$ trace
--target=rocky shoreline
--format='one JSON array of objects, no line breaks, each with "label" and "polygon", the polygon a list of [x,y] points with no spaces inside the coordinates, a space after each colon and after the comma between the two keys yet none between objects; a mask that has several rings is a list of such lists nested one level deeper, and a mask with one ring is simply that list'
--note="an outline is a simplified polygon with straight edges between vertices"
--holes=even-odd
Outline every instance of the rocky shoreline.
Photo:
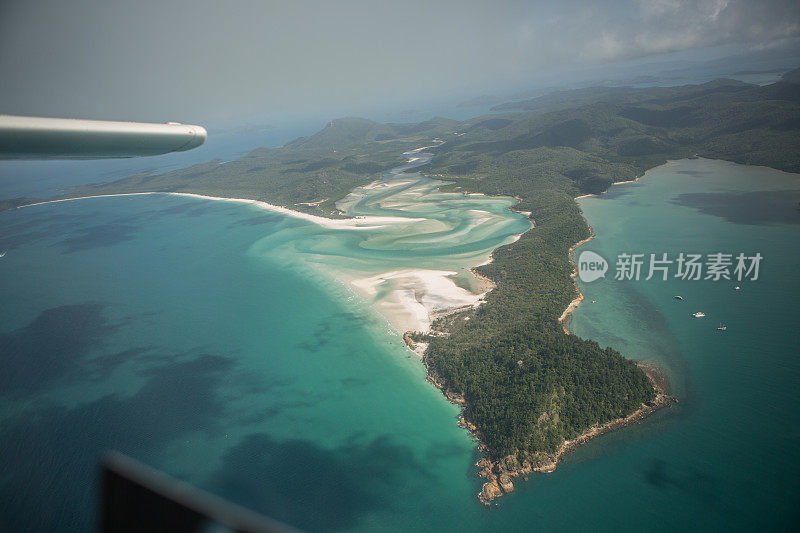
[{"label": "rocky shoreline", "polygon": [[[554,454],[540,453],[533,457],[527,457],[520,461],[514,453],[494,462],[486,456],[476,463],[479,470],[478,475],[486,480],[477,496],[478,500],[484,505],[488,506],[497,498],[514,491],[514,480],[519,477],[526,481],[531,473],[552,473],[556,468],[558,463],[564,456],[592,439],[623,427],[637,423],[662,408],[671,406],[679,401],[669,395],[667,381],[662,372],[655,366],[644,363],[636,363],[650,379],[656,391],[656,397],[651,401],[643,404],[631,414],[590,428],[580,435],[564,442]],[[477,427],[467,419],[465,414],[466,400],[460,395],[447,391],[442,382],[430,368],[423,355],[423,361],[428,371],[426,380],[440,390],[448,401],[463,408],[458,418],[458,426],[468,430],[478,443],[478,450],[488,455],[489,449],[485,444]]]},{"label": "rocky shoreline", "polygon": [[[487,480],[478,494],[479,501],[487,507],[495,499],[514,490],[513,480],[520,477],[527,481],[529,475],[534,472],[543,473],[553,472],[561,458],[578,447],[594,438],[615,430],[638,422],[662,408],[670,406],[679,401],[669,396],[667,382],[663,373],[655,366],[640,362],[636,364],[646,373],[657,393],[655,399],[642,405],[628,416],[609,421],[604,424],[590,428],[575,438],[564,442],[554,454],[541,453],[534,457],[525,458],[521,462],[514,453],[494,462],[488,458],[481,459],[476,465],[480,470],[478,475]],[[574,251],[580,246],[592,240],[596,234],[586,220],[589,231],[589,236],[570,247],[568,253],[574,269],[571,275],[577,294],[564,311],[558,320],[567,334],[571,333],[568,326],[572,314],[582,302],[585,297],[574,279],[579,275],[574,260]],[[466,426],[480,442],[480,433],[471,430],[472,425],[467,422]],[[483,451],[489,451],[483,445]]]},{"label": "rocky shoreline", "polygon": [[513,454],[496,461],[484,458],[475,464],[480,470],[478,475],[487,480],[478,494],[478,498],[481,503],[488,506],[495,499],[514,490],[513,480],[520,477],[527,481],[531,473],[550,473],[555,470],[559,461],[567,454],[594,438],[629,425],[637,423],[662,408],[670,406],[678,401],[667,394],[665,378],[658,368],[642,363],[637,364],[647,374],[657,392],[655,399],[642,405],[630,415],[607,422],[601,425],[590,428],[580,435],[563,443],[555,453],[551,454],[542,453],[535,457],[527,458],[520,462]]},{"label": "rocky shoreline", "polygon": [[[555,453],[546,453],[542,452],[520,459],[515,453],[494,461],[485,456],[474,465],[479,469],[478,475],[486,480],[477,496],[478,500],[484,505],[489,506],[495,499],[514,491],[514,479],[521,478],[526,481],[531,473],[552,473],[556,468],[558,463],[564,456],[592,439],[629,425],[637,423],[662,408],[671,406],[679,401],[669,396],[667,381],[661,370],[651,364],[637,363],[651,381],[656,392],[656,398],[643,404],[631,414],[590,428],[575,438],[563,442]],[[477,427],[467,419],[467,406],[464,398],[447,390],[439,377],[432,371],[425,357],[426,343],[416,342],[408,334],[403,336],[409,347],[420,355],[427,371],[427,380],[441,391],[447,400],[461,407],[462,411],[458,419],[458,426],[468,430],[477,441],[479,451],[488,455],[490,451],[484,442],[481,434]],[[575,280],[578,274],[576,265],[572,275],[577,295],[558,319],[567,334],[571,333],[567,326],[572,314],[585,298]],[[569,250],[570,261],[574,263],[574,249],[596,237],[588,222],[589,236],[573,245]],[[473,268],[471,273],[480,278],[484,277]]]},{"label": "rocky shoreline", "polygon": [[577,295],[570,303],[559,318],[558,321],[562,326],[565,333],[570,334],[571,332],[568,327],[569,321],[572,314],[582,302],[584,298],[583,294],[575,280],[578,275],[578,268],[574,261],[574,250],[580,246],[592,240],[595,236],[594,231],[587,221],[590,235],[586,238],[578,242],[571,247],[568,252],[569,258],[574,267],[571,276]]},{"label": "rocky shoreline", "polygon": [[[487,455],[474,465],[479,469],[478,475],[486,480],[477,496],[478,500],[484,505],[489,506],[495,499],[514,491],[514,479],[521,478],[526,481],[531,473],[550,473],[555,470],[559,461],[567,454],[594,438],[629,425],[637,423],[662,408],[671,406],[679,401],[669,396],[667,381],[661,370],[654,366],[642,362],[637,363],[651,381],[656,392],[656,397],[651,401],[642,404],[631,414],[590,428],[574,438],[563,442],[555,453],[538,452],[521,458],[515,453],[494,461],[489,458],[490,450],[486,445],[480,431],[468,418],[468,408],[465,398],[448,390],[439,376],[431,369],[426,357],[427,343],[414,339],[414,332],[405,332],[403,339],[411,350],[420,355],[427,372],[426,380],[440,390],[448,401],[461,407],[461,413],[458,418],[458,426],[468,430],[478,443],[478,450]],[[569,258],[574,267],[572,276],[577,296],[570,303],[558,319],[566,334],[570,334],[568,327],[570,316],[585,298],[575,280],[578,274],[577,267],[574,263],[574,250],[596,237],[587,220],[590,235],[569,248]],[[481,274],[474,267],[469,270],[478,280],[494,285],[493,281]],[[427,334],[447,335],[446,331],[431,331]],[[463,309],[456,309],[446,314],[451,314]],[[489,263],[493,259],[490,254]]]}]

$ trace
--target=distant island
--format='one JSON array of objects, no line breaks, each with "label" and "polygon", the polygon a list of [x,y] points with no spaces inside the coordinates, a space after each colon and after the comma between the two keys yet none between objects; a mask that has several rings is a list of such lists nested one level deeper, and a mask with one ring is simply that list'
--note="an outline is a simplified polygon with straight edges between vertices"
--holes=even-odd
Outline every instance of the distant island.
[{"label": "distant island", "polygon": [[[258,149],[233,162],[214,161],[159,175],[144,173],[113,182],[79,187],[53,199],[140,192],[182,192],[229,198],[249,198],[320,216],[342,217],[335,204],[354,188],[375,180],[379,172],[403,163],[402,152],[438,141],[430,162],[416,170],[450,183],[447,190],[517,197],[516,210],[530,212],[535,228],[494,252],[493,261],[474,270],[496,284],[482,305],[439,318],[428,333],[407,332],[407,342],[428,344],[423,356],[429,380],[463,408],[461,423],[475,434],[486,457],[477,464],[486,481],[479,497],[486,503],[514,489],[513,480],[535,471],[550,472],[564,453],[595,436],[638,419],[669,403],[665,382],[656,369],[639,366],[613,350],[570,334],[559,320],[578,294],[570,258],[571,247],[589,237],[589,229],[574,199],[578,196],[603,192],[614,182],[631,180],[667,160],[698,156],[800,172],[800,69],[787,73],[780,82],[763,87],[726,79],[683,87],[621,88],[600,87],[553,93],[513,105],[518,112],[458,121],[438,118],[416,124],[381,124],[358,118],[336,119],[314,136],[297,139],[278,149]],[[42,199],[19,198],[0,201],[0,210],[31,204]]]}]

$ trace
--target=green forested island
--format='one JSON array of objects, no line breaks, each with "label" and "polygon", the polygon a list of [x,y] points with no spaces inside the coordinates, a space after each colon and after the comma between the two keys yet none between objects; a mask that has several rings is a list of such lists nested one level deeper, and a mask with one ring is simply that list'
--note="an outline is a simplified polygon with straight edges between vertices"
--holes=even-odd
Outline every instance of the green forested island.
[{"label": "green forested island", "polygon": [[[474,425],[492,462],[485,465],[505,489],[507,477],[550,465],[565,440],[574,439],[588,429],[628,415],[655,399],[656,391],[644,371],[616,351],[566,333],[557,319],[576,296],[568,250],[590,233],[574,199],[577,195],[604,192],[613,182],[630,180],[669,159],[699,156],[800,172],[800,69],[775,84],[763,87],[726,79],[699,85],[664,88],[598,88],[559,92],[500,107],[517,111],[458,122],[439,118],[416,124],[381,124],[358,118],[337,119],[313,136],[298,139],[278,149],[259,149],[231,163],[211,162],[160,175],[141,174],[113,182],[76,188],[60,198],[145,191],[188,192],[220,197],[251,198],[325,216],[339,216],[334,204],[353,188],[375,180],[379,172],[404,162],[403,151],[431,144],[433,137],[443,140],[429,164],[414,169],[450,182],[449,189],[518,197],[518,209],[531,212],[535,227],[514,243],[495,250],[493,262],[476,269],[497,284],[482,306],[437,320],[432,329],[447,335],[424,335],[429,346],[424,358],[431,379],[451,398],[464,403],[465,417]],[[0,202],[0,208],[11,208],[38,200],[21,198]]]}]

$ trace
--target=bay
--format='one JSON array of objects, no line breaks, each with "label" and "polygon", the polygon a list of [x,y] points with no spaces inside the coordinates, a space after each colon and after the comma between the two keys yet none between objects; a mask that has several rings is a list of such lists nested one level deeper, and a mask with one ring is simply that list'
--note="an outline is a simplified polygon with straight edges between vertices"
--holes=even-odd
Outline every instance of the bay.
[{"label": "bay", "polygon": [[[489,510],[477,504],[476,445],[455,423],[458,411],[424,380],[424,369],[387,318],[346,280],[375,272],[404,241],[384,228],[371,235],[345,230],[329,231],[311,223],[243,205],[161,195],[80,200],[0,213],[0,295],[0,346],[4,355],[0,384],[0,530],[86,530],[93,522],[96,460],[102,451],[113,447],[166,472],[273,517],[309,530],[650,529],[745,529],[786,526],[796,518],[798,432],[796,298],[797,224],[790,208],[798,176],[717,161],[693,160],[672,163],[651,171],[636,183],[616,185],[604,196],[580,199],[580,205],[598,237],[583,246],[610,259],[622,252],[760,252],[764,257],[760,280],[749,283],[674,281],[618,281],[608,278],[580,286],[587,298],[573,315],[572,331],[664,368],[680,404],[639,424],[597,439],[568,456],[551,475],[534,476]],[[445,240],[428,242],[425,268],[444,269],[455,245],[481,243],[472,250],[458,249],[457,271],[524,229],[524,217],[510,214],[502,200],[468,197],[496,217],[492,232],[455,234],[474,223],[476,204],[418,189],[433,184],[415,181],[413,218],[427,211],[423,199],[449,207]],[[360,206],[382,216],[387,204],[364,202]],[[407,224],[405,237],[430,230]],[[700,309],[709,315],[703,320],[689,316]]]}]

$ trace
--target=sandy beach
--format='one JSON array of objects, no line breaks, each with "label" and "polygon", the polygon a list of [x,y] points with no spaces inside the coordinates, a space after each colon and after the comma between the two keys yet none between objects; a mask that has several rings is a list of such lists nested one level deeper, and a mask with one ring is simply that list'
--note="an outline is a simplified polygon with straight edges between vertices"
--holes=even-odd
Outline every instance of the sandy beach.
[{"label": "sandy beach", "polygon": [[[416,269],[392,271],[368,277],[353,279],[349,282],[387,318],[392,325],[401,333],[410,331],[421,332],[428,332],[432,322],[436,317],[456,309],[481,305],[485,293],[475,294],[457,285],[452,278],[458,272],[435,270]],[[389,293],[376,300],[379,291]]]},{"label": "sandy beach", "polygon": [[[405,268],[365,274],[346,270],[340,271],[333,270],[328,272],[349,285],[369,303],[401,334],[408,331],[428,332],[434,319],[456,310],[480,305],[486,293],[494,287],[493,283],[479,275],[472,269],[493,261],[489,252],[470,265],[457,261],[459,270],[424,268]],[[327,229],[364,231],[412,224],[426,221],[437,222],[432,218],[393,216],[354,216],[349,218],[333,219],[302,212],[254,199],[221,197],[194,193],[149,191],[145,192],[108,194],[59,199],[33,203],[22,207],[89,199],[128,196],[165,195],[205,200],[251,205],[263,210],[308,221]],[[377,189],[384,189],[393,185],[410,185],[416,180],[410,176],[401,176],[390,181],[378,180],[356,188],[336,204],[342,211]],[[427,244],[464,235],[493,219],[492,213],[482,209],[470,209],[471,221],[455,233],[448,233],[440,237],[426,237]],[[410,164],[430,159],[421,153],[427,148],[436,147],[439,143],[410,150],[404,153]],[[457,283],[454,277],[463,276],[465,268],[476,279],[468,285],[472,290],[463,287],[464,281]],[[409,201],[404,199],[396,206],[388,199],[385,207],[402,210]],[[447,227],[430,226],[425,232],[446,231]],[[514,235],[506,242],[516,242],[521,235]],[[470,193],[469,197],[487,197],[480,193]]]},{"label": "sandy beach", "polygon": [[[589,237],[574,244],[569,250],[569,257],[570,261],[573,265],[573,272],[571,276],[573,280],[577,294],[576,298],[571,301],[558,320],[562,326],[565,333],[570,334],[569,323],[571,316],[583,301],[584,297],[576,281],[574,281],[578,275],[578,271],[577,266],[574,261],[574,251],[580,246],[592,240],[595,236],[594,231],[584,217],[586,223],[590,233]],[[608,189],[616,185],[635,183],[643,176],[636,176],[633,180],[629,180],[613,182]],[[599,194],[594,193],[581,195],[574,198],[576,202],[582,198],[593,197],[597,197],[609,191],[607,190]]]},{"label": "sandy beach", "polygon": [[570,334],[571,332],[568,327],[572,313],[577,309],[584,299],[584,296],[575,280],[578,275],[577,265],[575,265],[574,258],[574,250],[578,247],[593,239],[595,235],[591,227],[587,223],[590,233],[589,237],[578,242],[571,247],[568,252],[570,261],[573,265],[573,271],[571,275],[577,294],[577,295],[570,303],[559,318],[558,321],[562,326],[565,333]]},{"label": "sandy beach", "polygon": [[88,196],[51,200],[18,206],[20,208],[85,199],[148,195],[164,195],[185,197],[208,200],[247,204],[254,206],[267,211],[278,213],[312,222],[326,228],[352,230],[365,230],[382,228],[388,225],[423,221],[423,218],[389,217],[368,216],[343,219],[332,219],[297,211],[287,208],[252,199],[219,197],[190,193],[150,191],[152,192],[124,193]]},{"label": "sandy beach", "polygon": [[[494,283],[477,273],[474,268],[490,263],[493,259],[491,251],[466,266],[467,270],[477,281],[470,292],[455,281],[460,271],[428,268],[400,268],[384,272],[361,274],[345,270],[328,272],[354,289],[401,334],[408,332],[428,333],[434,320],[453,311],[481,305],[487,293],[494,288]],[[656,399],[641,407],[628,416],[589,429],[574,439],[564,442],[554,454],[526,462],[514,468],[508,468],[506,458],[495,463],[483,458],[481,475],[488,479],[478,496],[486,504],[507,491],[505,485],[510,484],[510,479],[536,472],[551,473],[563,456],[593,438],[618,428],[638,421],[660,408],[670,404],[663,375],[657,369],[640,365],[652,381],[657,392]],[[192,193],[150,191],[146,192],[111,194],[60,199],[29,204],[24,207],[77,200],[123,196],[164,195],[251,205],[263,210],[308,221],[326,229],[347,230],[371,230],[432,220],[427,218],[384,216],[358,216],[341,219],[331,219],[252,199],[219,197]],[[471,220],[450,237],[466,234],[471,230],[491,220],[491,212],[480,209],[470,209]],[[565,331],[569,333],[568,325],[571,315],[584,299],[576,283],[577,295],[558,319]],[[386,182],[378,180],[353,190],[346,200],[355,201],[374,190],[388,187]],[[574,265],[573,250],[595,237],[590,226],[590,236],[569,248],[569,256]],[[481,443],[481,436],[473,424],[464,419],[464,424]],[[423,355],[426,347],[424,343],[408,343],[418,354]],[[406,153],[411,163],[421,158],[414,156],[425,147]],[[521,233],[510,236],[504,243],[514,243],[521,238]],[[455,403],[463,405],[463,398],[447,398]],[[486,197],[479,193],[466,193],[468,197]],[[577,266],[571,277],[577,277]],[[462,277],[465,265],[460,264]],[[400,178],[404,183],[414,180]]]}]

